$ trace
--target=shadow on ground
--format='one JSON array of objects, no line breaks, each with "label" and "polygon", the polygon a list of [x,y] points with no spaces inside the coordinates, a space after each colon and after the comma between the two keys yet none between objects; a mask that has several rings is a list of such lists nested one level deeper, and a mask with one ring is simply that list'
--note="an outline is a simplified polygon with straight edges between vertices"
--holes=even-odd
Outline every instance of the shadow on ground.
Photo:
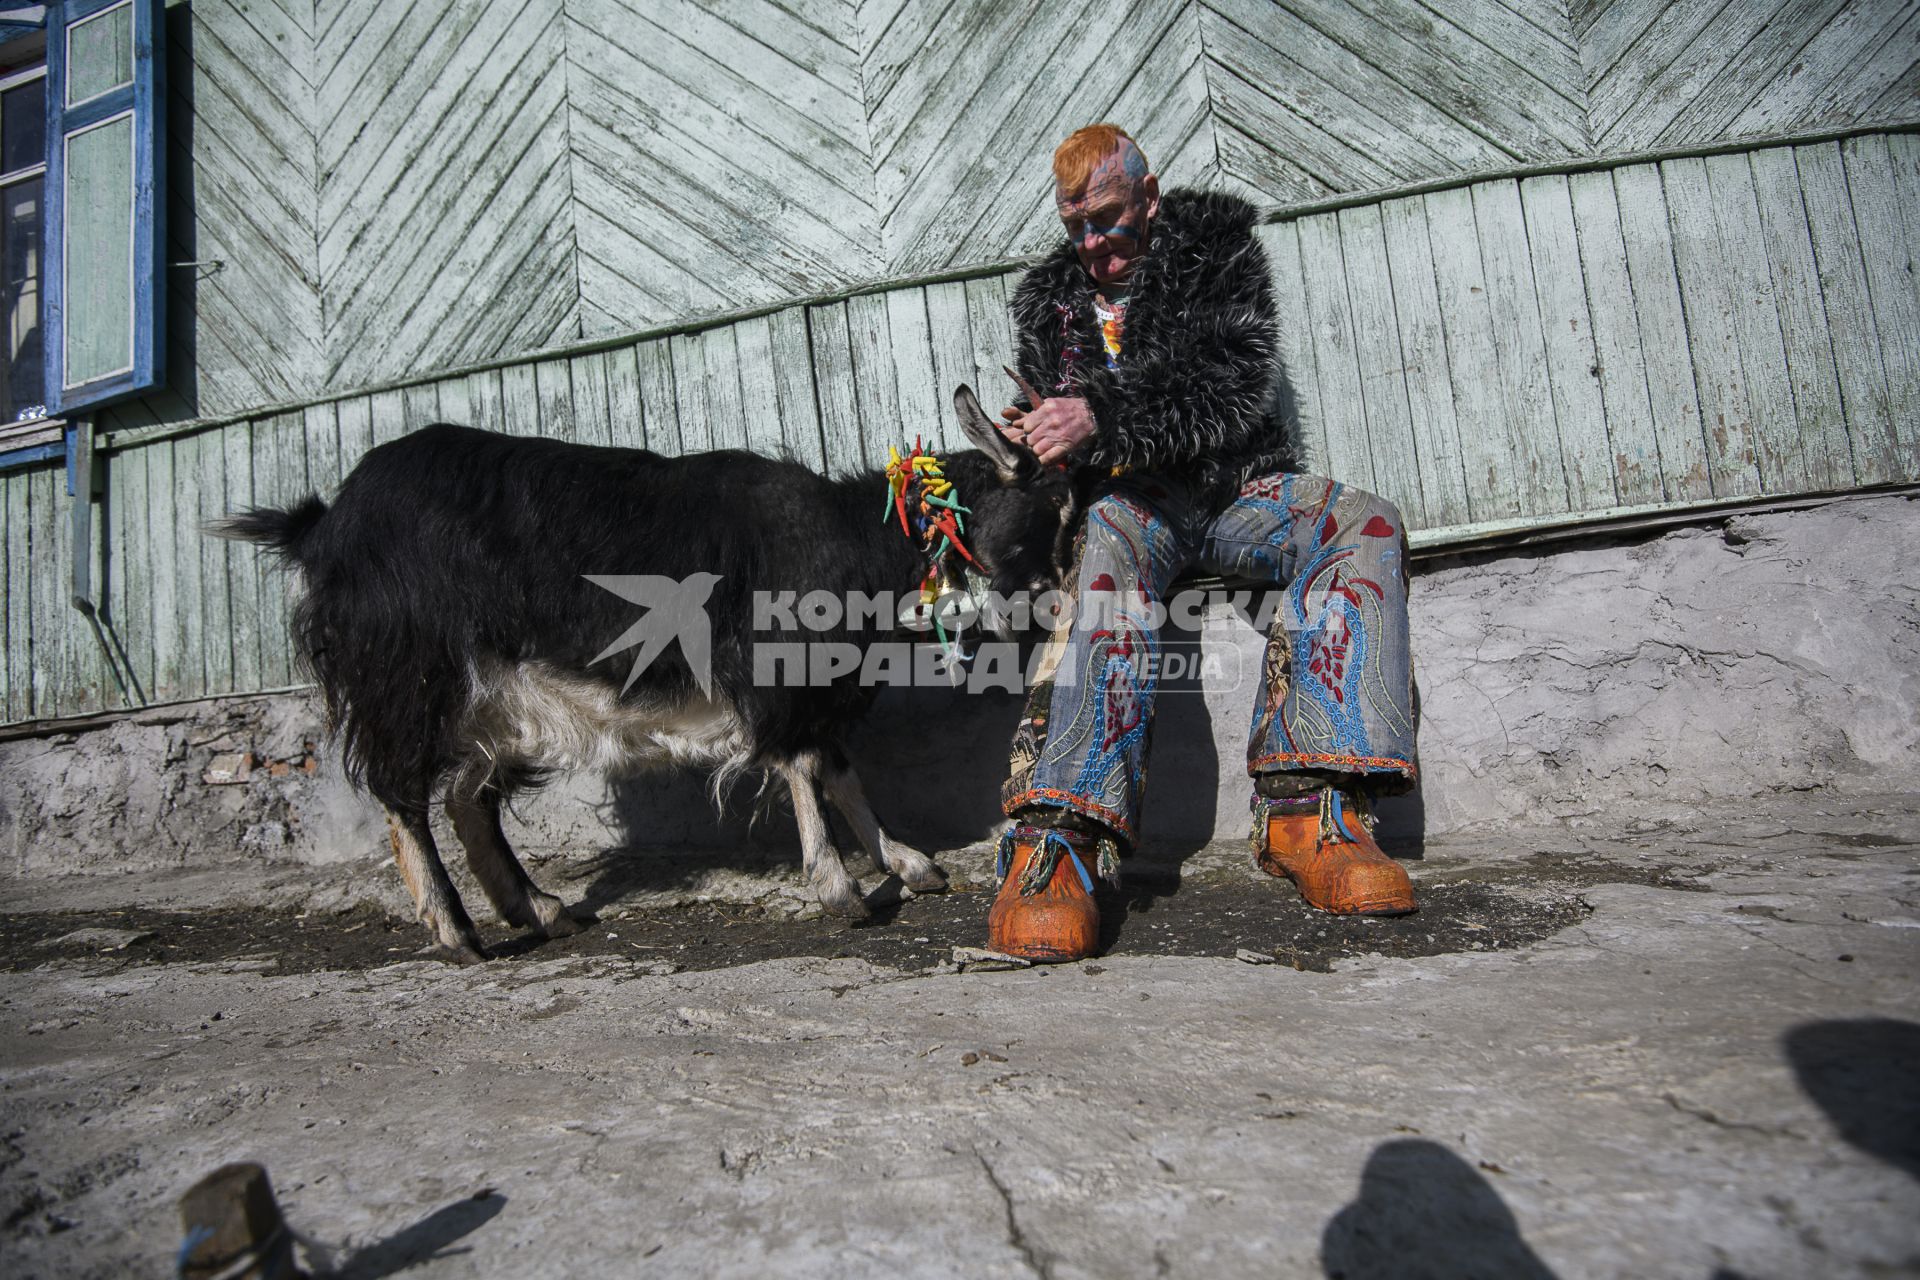
[{"label": "shadow on ground", "polygon": [[1887,1017],[1805,1023],[1792,1029],[1783,1036],[1783,1047],[1801,1088],[1825,1112],[1845,1141],[1920,1180],[1920,1024]]},{"label": "shadow on ground", "polygon": [[1359,1195],[1329,1221],[1322,1235],[1322,1264],[1328,1280],[1421,1280],[1427,1278],[1501,1277],[1505,1280],[1555,1280],[1555,1275],[1521,1237],[1514,1215],[1484,1175],[1445,1147],[1423,1139],[1386,1141],[1373,1151],[1362,1173]]},{"label": "shadow on ground", "polygon": [[342,1262],[332,1263],[330,1258],[313,1257],[318,1273],[326,1280],[380,1280],[430,1260],[455,1256],[472,1251],[470,1247],[453,1248],[456,1243],[484,1226],[504,1210],[508,1197],[489,1188],[437,1209],[420,1220],[384,1238],[356,1250]]}]

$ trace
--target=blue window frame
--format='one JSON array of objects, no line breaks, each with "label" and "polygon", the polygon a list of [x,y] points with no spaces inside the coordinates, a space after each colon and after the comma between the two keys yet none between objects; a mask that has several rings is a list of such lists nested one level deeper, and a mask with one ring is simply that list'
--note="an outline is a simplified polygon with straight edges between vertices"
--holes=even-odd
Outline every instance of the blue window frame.
[{"label": "blue window frame", "polygon": [[[32,5],[0,0],[0,184],[0,229],[6,240],[0,259],[1,352],[6,360],[0,433],[23,419],[69,417],[157,387],[164,376],[164,0],[76,0]],[[45,448],[7,450],[0,440],[0,467],[45,456]]]},{"label": "blue window frame", "polygon": [[48,97],[46,347],[47,388],[52,412],[68,415],[157,387],[164,367],[163,206],[164,0],[69,0],[48,7],[47,78]]}]

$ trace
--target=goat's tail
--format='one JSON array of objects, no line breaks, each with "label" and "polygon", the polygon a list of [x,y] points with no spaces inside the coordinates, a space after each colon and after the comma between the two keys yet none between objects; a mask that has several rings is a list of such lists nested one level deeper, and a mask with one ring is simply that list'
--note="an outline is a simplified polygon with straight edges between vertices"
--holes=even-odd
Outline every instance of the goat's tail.
[{"label": "goat's tail", "polygon": [[326,503],[317,495],[310,494],[290,508],[254,507],[207,523],[204,531],[213,536],[263,545],[287,560],[297,563],[301,560],[301,545],[328,510]]}]

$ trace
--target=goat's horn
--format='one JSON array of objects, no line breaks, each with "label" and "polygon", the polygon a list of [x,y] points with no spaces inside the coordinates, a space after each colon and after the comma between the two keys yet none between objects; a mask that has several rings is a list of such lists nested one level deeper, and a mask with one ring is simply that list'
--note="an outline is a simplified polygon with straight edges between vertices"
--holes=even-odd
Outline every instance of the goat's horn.
[{"label": "goat's horn", "polygon": [[1022,375],[1010,367],[1003,365],[1003,371],[1015,381],[1019,390],[1028,398],[1030,406],[1037,408],[1044,399]]}]

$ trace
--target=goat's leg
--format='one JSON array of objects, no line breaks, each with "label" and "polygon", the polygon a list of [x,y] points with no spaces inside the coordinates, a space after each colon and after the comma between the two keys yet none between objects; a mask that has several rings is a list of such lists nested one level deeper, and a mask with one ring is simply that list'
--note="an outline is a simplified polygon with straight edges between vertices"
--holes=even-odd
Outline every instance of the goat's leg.
[{"label": "goat's leg", "polygon": [[847,871],[832,843],[817,787],[822,764],[816,752],[802,752],[779,767],[789,786],[803,850],[803,866],[809,881],[824,909],[830,914],[851,919],[864,919],[870,914],[856,882]]},{"label": "goat's leg", "polygon": [[892,838],[873,812],[856,773],[848,763],[829,762],[824,780],[827,797],[851,825],[860,843],[879,870],[897,875],[915,893],[939,892],[947,888],[947,878],[944,872],[925,854]]},{"label": "goat's leg", "polygon": [[500,799],[498,791],[487,789],[467,797],[448,799],[446,811],[466,854],[470,868],[499,915],[511,926],[540,930],[548,939],[579,933],[584,926],[568,914],[559,898],[540,889],[529,877],[504,834],[500,821]]},{"label": "goat's leg", "polygon": [[460,963],[475,963],[485,958],[485,949],[441,861],[424,813],[403,814],[388,810],[389,838],[397,865],[415,903],[417,918],[432,931],[438,944]]}]

